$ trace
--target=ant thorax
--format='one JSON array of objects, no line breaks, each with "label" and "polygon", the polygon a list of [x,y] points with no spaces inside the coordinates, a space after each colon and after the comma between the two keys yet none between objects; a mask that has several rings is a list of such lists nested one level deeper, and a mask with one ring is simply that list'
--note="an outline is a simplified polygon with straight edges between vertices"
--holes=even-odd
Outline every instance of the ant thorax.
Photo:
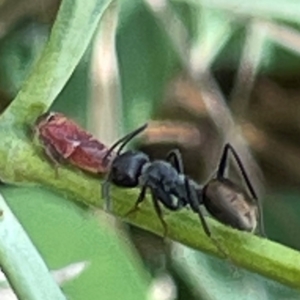
[{"label": "ant thorax", "polygon": [[156,161],[146,163],[142,166],[141,173],[139,180],[139,184],[142,186],[146,185],[150,187],[155,189],[158,185],[163,186],[165,191],[168,192],[172,189],[175,183],[183,182],[183,180],[174,167],[170,163],[160,160],[154,160]]},{"label": "ant thorax", "polygon": [[172,210],[181,208],[186,202],[186,192],[184,180],[184,175],[178,173],[176,169],[169,163],[161,160],[156,160],[151,163],[149,162],[144,164],[142,168],[141,174],[139,180],[139,185],[149,187],[154,195],[156,197],[167,207]]}]

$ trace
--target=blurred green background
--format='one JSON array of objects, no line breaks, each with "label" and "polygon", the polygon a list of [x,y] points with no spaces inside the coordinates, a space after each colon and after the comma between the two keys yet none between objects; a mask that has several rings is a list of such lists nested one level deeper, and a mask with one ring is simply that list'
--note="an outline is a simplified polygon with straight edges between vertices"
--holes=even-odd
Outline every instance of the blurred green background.
[{"label": "blurred green background", "polygon": [[[300,249],[297,232],[300,227],[300,41],[300,3],[296,1],[246,1],[223,0],[206,1],[123,0],[106,11],[92,42],[70,80],[53,105],[53,110],[63,112],[94,133],[102,141],[109,144],[122,134],[150,120],[150,128],[136,146],[156,158],[163,157],[171,149],[177,146],[183,153],[186,172],[199,182],[204,182],[217,165],[222,145],[228,139],[234,142],[237,136],[230,136],[230,128],[221,125],[233,118],[235,127],[239,129],[255,158],[257,166],[251,161],[246,165],[263,200],[266,232],[269,238],[296,249]],[[209,256],[175,243],[164,243],[160,238],[77,204],[70,202],[55,194],[42,188],[20,188],[2,185],[1,192],[37,247],[51,269],[59,269],[75,262],[87,261],[91,264],[78,278],[65,284],[62,289],[70,299],[149,299],[153,300],[190,299],[300,299],[298,292]],[[60,1],[54,0],[3,0],[0,4],[0,107],[2,112],[15,96],[47,41]],[[217,105],[230,108],[219,114]],[[207,92],[213,86],[212,93]]]}]

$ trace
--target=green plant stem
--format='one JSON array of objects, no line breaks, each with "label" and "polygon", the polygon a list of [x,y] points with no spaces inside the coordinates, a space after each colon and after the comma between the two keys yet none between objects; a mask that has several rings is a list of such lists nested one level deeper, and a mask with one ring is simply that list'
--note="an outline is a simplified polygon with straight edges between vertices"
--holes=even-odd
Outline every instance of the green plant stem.
[{"label": "green plant stem", "polygon": [[[0,169],[4,181],[20,184],[30,183],[34,182],[50,188],[55,191],[63,193],[69,199],[76,200],[91,206],[102,208],[103,202],[100,197],[100,180],[81,172],[65,168],[60,168],[58,177],[55,176],[54,168],[45,161],[41,160],[28,141],[23,141],[16,136],[9,136],[7,132],[0,131],[0,140],[4,142],[0,144]],[[252,234],[234,230],[208,218],[208,222],[214,237],[228,255],[228,259],[237,265],[283,283],[292,287],[300,288],[300,253],[296,251],[266,239],[260,238]],[[223,256],[211,241],[206,237],[196,216],[191,212],[184,209],[180,212],[166,212],[165,218],[168,224],[168,237],[199,250],[221,257]],[[149,201],[144,202],[140,211],[128,217],[127,221],[140,227],[160,235],[162,234],[162,227]],[[114,189],[112,194],[114,208],[112,213],[122,217],[133,205],[138,195],[138,190]],[[9,160],[7,156],[7,148],[11,154]]]},{"label": "green plant stem", "polygon": [[53,26],[49,40],[46,45],[44,50],[32,71],[16,98],[1,117],[2,122],[14,123],[21,126],[25,123],[32,124],[37,117],[49,109],[53,102],[64,86],[74,70],[85,51],[92,37],[101,17],[111,1],[112,0],[91,0],[87,1],[77,0],[63,0],[57,18]]},{"label": "green plant stem", "polygon": [[[100,197],[100,181],[80,172],[61,168],[57,178],[54,170],[47,162],[42,160],[32,146],[32,141],[26,139],[24,127],[33,123],[36,117],[48,109],[67,81],[85,50],[103,12],[108,5],[109,1],[91,0],[87,1],[77,0],[64,0],[62,4],[49,41],[40,59],[20,92],[14,101],[0,118],[0,175],[2,180],[7,183],[20,184],[40,184],[62,193],[69,199],[76,200],[91,206],[102,207],[103,203]],[[262,239],[250,234],[233,230],[209,219],[208,222],[214,237],[226,252],[233,263],[293,287],[300,288],[300,253],[265,239]],[[205,235],[196,216],[190,212],[184,211],[165,215],[169,230],[168,236],[173,239],[192,247],[218,256],[222,256],[217,247]],[[134,215],[130,215],[127,220],[131,223],[158,234],[162,234],[162,226],[147,200],[141,211]],[[131,208],[137,197],[138,191],[115,189],[113,195],[115,215],[122,216]],[[3,257],[0,257],[0,263],[4,266]],[[15,257],[13,255],[9,258],[13,261]]]},{"label": "green plant stem", "polygon": [[[18,182],[27,177],[25,169],[15,170],[15,158],[23,156],[21,165],[29,167],[33,171],[37,171],[32,161],[33,157],[23,157],[25,153],[35,156],[34,152],[30,151],[27,144],[19,138],[26,138],[26,126],[32,125],[38,116],[47,111],[68,80],[88,46],[101,17],[111,1],[107,0],[91,0],[87,1],[77,0],[63,0],[49,39],[40,57],[27,80],[12,103],[0,117],[0,134],[3,138],[1,142],[2,148],[0,177],[7,182]],[[6,206],[0,228],[0,263],[19,298],[28,300],[35,299],[65,299],[57,286],[51,278],[42,260],[35,251],[29,240],[16,221],[9,212]],[[0,202],[0,208],[3,209],[4,204]]]},{"label": "green plant stem", "polygon": [[9,282],[20,299],[33,300],[50,300],[54,299],[61,300],[65,300],[65,297],[51,275],[44,262],[32,244],[26,233],[12,213],[0,194],[0,208],[1,212],[0,229],[0,253],[1,267],[6,275]]}]

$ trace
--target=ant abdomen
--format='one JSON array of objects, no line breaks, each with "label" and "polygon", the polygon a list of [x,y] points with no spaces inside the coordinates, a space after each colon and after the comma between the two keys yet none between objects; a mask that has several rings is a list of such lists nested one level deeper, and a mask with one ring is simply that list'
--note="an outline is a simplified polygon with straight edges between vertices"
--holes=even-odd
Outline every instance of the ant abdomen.
[{"label": "ant abdomen", "polygon": [[207,183],[203,190],[203,202],[208,212],[215,218],[224,224],[226,224],[232,227],[240,230],[254,232],[257,226],[258,211],[256,206],[245,191],[231,181],[225,178],[219,179],[215,178]]}]

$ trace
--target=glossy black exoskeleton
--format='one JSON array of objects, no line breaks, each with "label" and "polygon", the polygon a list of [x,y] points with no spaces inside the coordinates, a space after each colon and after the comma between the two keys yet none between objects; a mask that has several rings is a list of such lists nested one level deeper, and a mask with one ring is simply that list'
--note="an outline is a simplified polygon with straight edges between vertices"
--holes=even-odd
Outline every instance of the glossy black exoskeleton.
[{"label": "glossy black exoskeleton", "polygon": [[[204,230],[207,235],[211,237],[211,234],[201,210],[201,205],[204,205],[209,213],[215,218],[221,222],[240,230],[253,231],[256,229],[258,217],[262,223],[261,210],[258,211],[259,206],[256,194],[243,166],[235,150],[230,144],[226,144],[219,164],[216,177],[210,180],[203,186],[198,184],[187,176],[184,173],[181,155],[178,150],[174,150],[169,153],[165,160],[158,160],[150,161],[150,158],[143,152],[130,150],[122,153],[123,149],[130,140],[147,128],[147,123],[141,127],[130,133],[119,140],[108,149],[107,156],[117,147],[120,146],[115,157],[111,163],[110,170],[102,188],[103,196],[106,200],[107,208],[110,209],[109,185],[112,183],[119,187],[130,188],[140,187],[141,189],[139,196],[134,206],[127,214],[137,210],[139,205],[145,198],[147,188],[150,191],[155,209],[164,229],[165,236],[167,231],[167,226],[163,218],[160,203],[170,210],[175,211],[189,205],[193,212],[198,214]],[[251,197],[243,190],[229,179],[224,177],[229,151],[233,154],[250,193]],[[263,235],[263,226],[261,226],[261,232]]]}]

